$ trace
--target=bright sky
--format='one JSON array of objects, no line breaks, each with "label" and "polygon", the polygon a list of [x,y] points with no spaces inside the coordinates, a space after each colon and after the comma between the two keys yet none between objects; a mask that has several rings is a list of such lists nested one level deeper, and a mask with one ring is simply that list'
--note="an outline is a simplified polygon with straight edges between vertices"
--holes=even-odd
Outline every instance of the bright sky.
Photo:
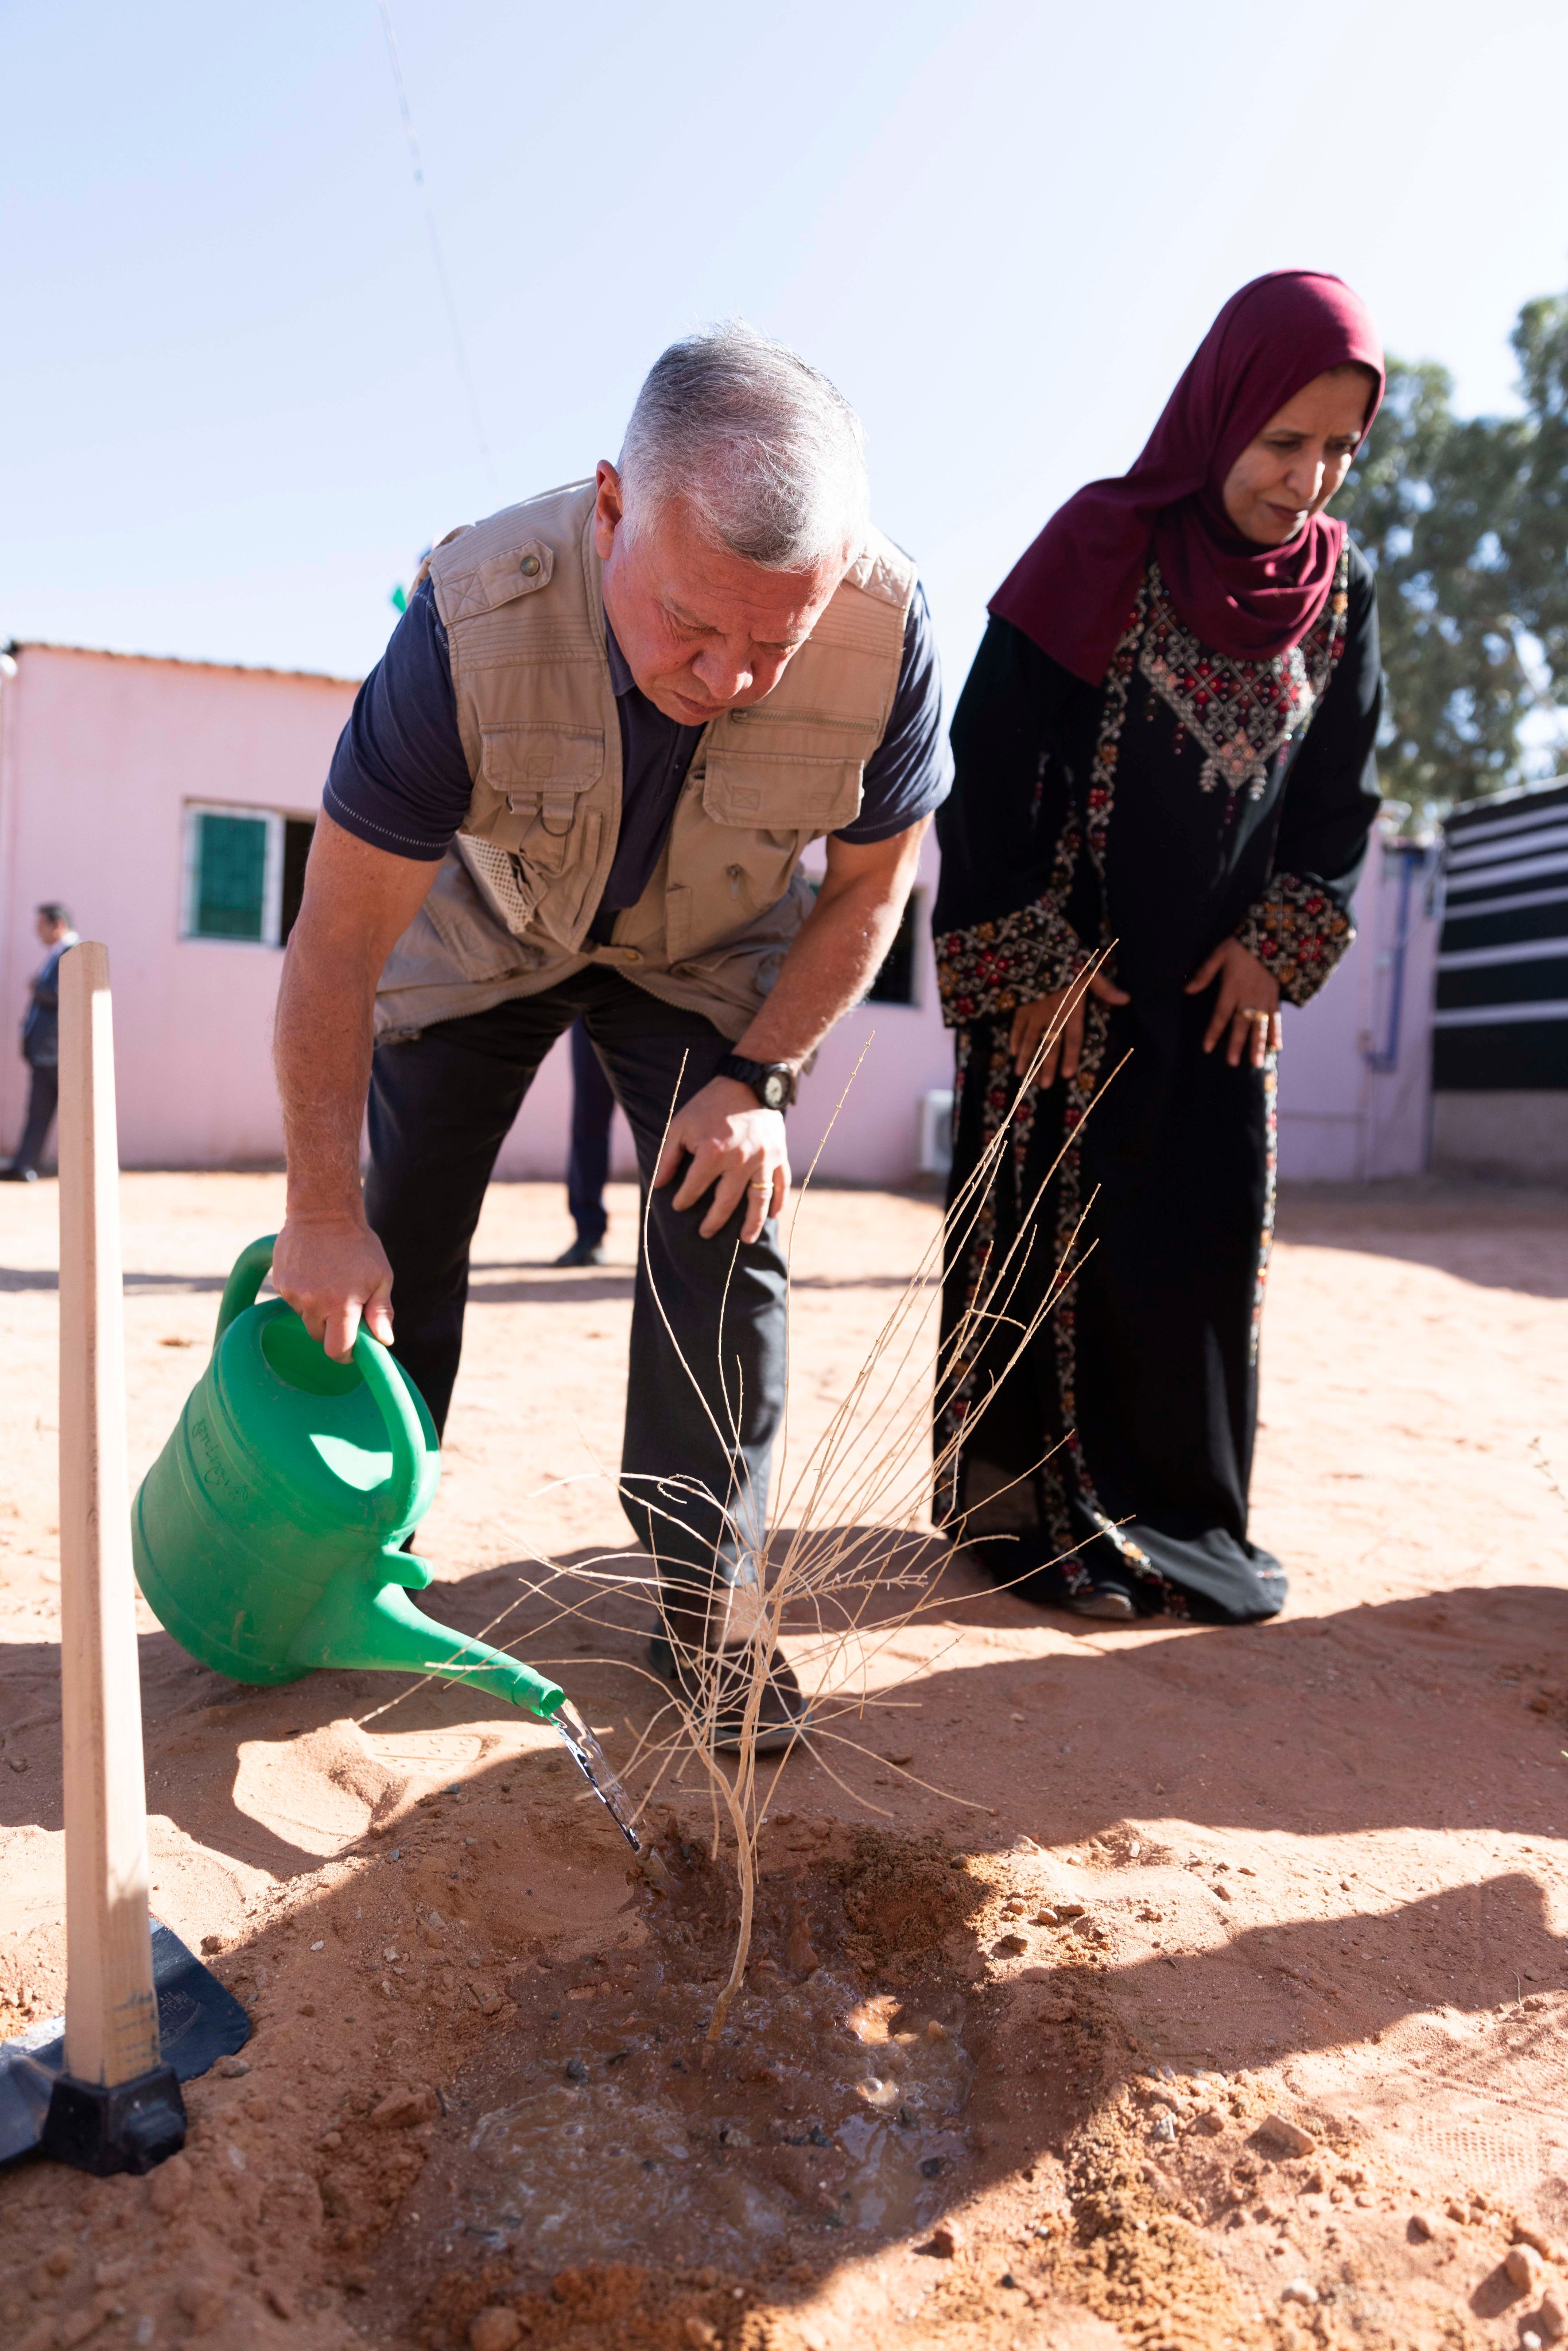
[{"label": "bright sky", "polygon": [[741,312],[831,374],[866,420],[878,519],[922,564],[955,694],[980,628],[985,598],[1054,506],[1083,479],[1127,465],[1212,313],[1240,281],[1271,266],[1339,271],[1368,298],[1392,350],[1446,361],[1469,408],[1506,404],[1512,369],[1505,338],[1521,299],[1568,286],[1568,10],[1560,0],[1347,0],[1320,12],[1250,0],[1025,5],[1019,0],[800,0],[763,10],[715,0],[390,0],[407,88],[494,469],[482,463],[414,187],[377,0],[270,0],[269,6],[11,0],[0,8],[0,643],[8,635],[358,674],[375,660],[393,619],[387,595],[432,537],[613,455],[639,378],[664,343],[697,322]]}]

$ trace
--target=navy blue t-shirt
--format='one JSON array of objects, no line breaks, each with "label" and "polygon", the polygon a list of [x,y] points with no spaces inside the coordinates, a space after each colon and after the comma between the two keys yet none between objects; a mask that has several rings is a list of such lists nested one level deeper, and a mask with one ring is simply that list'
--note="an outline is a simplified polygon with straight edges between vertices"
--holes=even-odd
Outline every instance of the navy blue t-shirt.
[{"label": "navy blue t-shirt", "polygon": [[[333,756],[322,804],[334,821],[370,844],[413,860],[441,859],[467,811],[474,787],[459,736],[446,636],[427,580],[415,593],[375,669],[365,679]],[[941,684],[935,638],[923,590],[917,586],[907,616],[899,682],[884,737],[865,765],[862,808],[854,822],[833,836],[850,843],[870,843],[894,836],[932,812],[951,788],[951,758],[941,723]],[[658,862],[702,727],[683,725],[662,713],[639,691],[607,622],[607,650],[620,720],[623,781],[620,834],[592,935],[607,940],[616,912],[638,903]]]}]

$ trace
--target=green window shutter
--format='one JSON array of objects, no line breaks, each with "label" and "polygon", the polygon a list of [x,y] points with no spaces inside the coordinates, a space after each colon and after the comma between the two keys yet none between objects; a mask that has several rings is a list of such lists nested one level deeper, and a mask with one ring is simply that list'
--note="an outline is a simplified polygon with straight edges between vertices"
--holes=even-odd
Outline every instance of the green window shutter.
[{"label": "green window shutter", "polygon": [[193,934],[198,936],[260,941],[263,935],[267,838],[266,819],[203,813],[198,816]]}]

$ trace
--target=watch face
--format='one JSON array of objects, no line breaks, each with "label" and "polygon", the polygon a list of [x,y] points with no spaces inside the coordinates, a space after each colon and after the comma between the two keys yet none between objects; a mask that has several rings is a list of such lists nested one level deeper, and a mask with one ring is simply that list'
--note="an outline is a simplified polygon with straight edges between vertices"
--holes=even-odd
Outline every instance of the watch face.
[{"label": "watch face", "polygon": [[783,1107],[788,1098],[788,1078],[782,1071],[773,1071],[768,1073],[761,1083],[764,1106],[777,1109]]}]

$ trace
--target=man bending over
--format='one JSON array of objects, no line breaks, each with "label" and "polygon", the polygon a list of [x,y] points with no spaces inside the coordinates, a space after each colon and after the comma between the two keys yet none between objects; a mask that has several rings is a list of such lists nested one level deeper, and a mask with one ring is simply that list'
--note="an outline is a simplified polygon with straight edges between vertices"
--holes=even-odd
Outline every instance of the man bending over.
[{"label": "man bending over", "polygon": [[[452,533],[435,550],[336,748],[282,980],[277,1048],[287,1144],[287,1208],[273,1280],[335,1358],[349,1354],[361,1319],[393,1350],[443,1426],[459,1360],[471,1241],[497,1151],[550,1044],[580,1018],[629,1120],[652,1208],[634,1303],[620,1497],[637,1537],[656,1562],[661,1617],[650,1661],[688,1687],[683,1651],[723,1646],[729,1588],[752,1583],[784,1393],[785,1272],[777,1230],[789,1180],[784,1120],[802,1063],[871,981],[899,923],[929,815],[948,787],[936,656],[915,566],[870,524],[859,423],[834,387],[790,352],[737,325],[680,341],[660,358],[641,391],[617,465]],[[794,1676],[776,1656],[763,1713],[765,1744],[782,1745],[806,1718]],[[823,835],[827,873],[814,900],[799,860]],[[368,1089],[371,1169],[361,1193],[358,1147]],[[721,1733],[735,1729],[720,1664]]]}]

